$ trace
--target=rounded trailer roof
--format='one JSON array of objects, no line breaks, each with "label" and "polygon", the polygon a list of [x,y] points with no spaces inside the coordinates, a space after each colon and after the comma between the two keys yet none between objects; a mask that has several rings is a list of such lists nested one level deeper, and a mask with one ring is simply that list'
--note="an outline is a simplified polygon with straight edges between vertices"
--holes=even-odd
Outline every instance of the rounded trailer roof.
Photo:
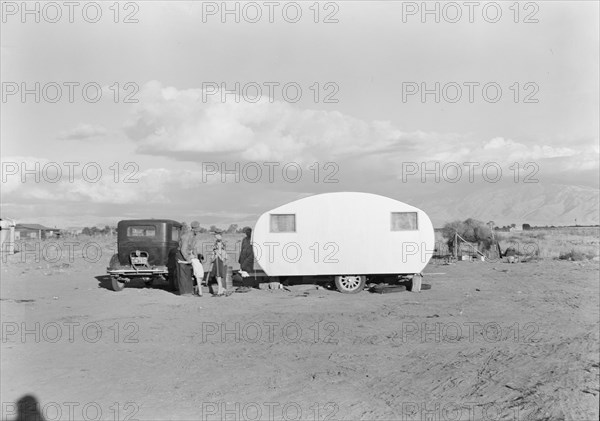
[{"label": "rounded trailer roof", "polygon": [[[270,276],[296,275],[300,276],[323,275],[407,273],[420,273],[430,259],[433,252],[435,239],[431,221],[425,212],[411,205],[381,195],[357,192],[338,192],[315,195],[294,201],[270,210],[259,217],[253,232],[253,237],[258,263]],[[274,215],[287,215],[286,232],[280,232]]]}]

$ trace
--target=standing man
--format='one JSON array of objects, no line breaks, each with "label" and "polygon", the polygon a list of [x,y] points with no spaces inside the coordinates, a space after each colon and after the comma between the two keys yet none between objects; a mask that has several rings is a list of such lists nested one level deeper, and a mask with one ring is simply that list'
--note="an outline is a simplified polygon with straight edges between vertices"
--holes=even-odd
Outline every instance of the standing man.
[{"label": "standing man", "polygon": [[191,228],[189,231],[185,229],[185,224],[184,229],[179,242],[181,253],[187,263],[190,264],[197,282],[197,295],[202,296],[201,284],[204,278],[204,270],[200,260],[202,250],[202,246],[199,233],[200,225],[198,221],[193,221],[191,224]]},{"label": "standing man", "polygon": [[240,270],[250,273],[254,272],[254,255],[252,246],[251,241],[251,236],[252,230],[250,227],[246,227],[242,229],[246,236],[242,241],[241,249],[238,261],[240,265]]},{"label": "standing man", "polygon": [[189,254],[188,252],[193,234],[184,226],[182,230],[182,234],[179,241],[179,248],[170,255],[170,265],[172,268],[172,274],[171,274],[174,284],[180,295],[185,296],[192,296],[193,292],[193,288],[192,271],[189,263]]},{"label": "standing man", "polygon": [[190,241],[189,250],[189,260],[192,265],[194,275],[196,279],[197,285],[197,294],[202,298],[202,283],[204,279],[204,270],[201,262],[203,258],[202,251],[202,241],[201,243],[199,228],[200,230],[200,225],[198,221],[193,221],[191,224],[192,232],[192,236]]},{"label": "standing man", "polygon": [[194,233],[190,229],[187,224],[183,223],[181,235],[179,241],[179,249],[182,253],[186,260],[188,260],[189,255],[188,255],[191,243]]}]

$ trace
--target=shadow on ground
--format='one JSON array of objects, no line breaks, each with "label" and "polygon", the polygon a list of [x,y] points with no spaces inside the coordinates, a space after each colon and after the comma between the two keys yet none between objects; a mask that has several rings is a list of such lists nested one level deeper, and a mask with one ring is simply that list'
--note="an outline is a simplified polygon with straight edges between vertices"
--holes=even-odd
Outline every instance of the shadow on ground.
[{"label": "shadow on ground", "polygon": [[[146,285],[145,281],[133,279],[125,284],[125,288],[132,289],[143,289],[148,288],[161,290],[169,292],[174,292],[169,289],[168,281],[153,281],[151,285]],[[98,287],[106,289],[114,292],[112,286],[111,277],[108,275],[100,275],[94,277],[98,282]]]},{"label": "shadow on ground", "polygon": [[16,421],[46,421],[41,411],[40,404],[36,397],[30,394],[23,396],[13,404],[9,403],[3,403],[3,413],[8,416],[15,415],[15,418],[7,418]]}]

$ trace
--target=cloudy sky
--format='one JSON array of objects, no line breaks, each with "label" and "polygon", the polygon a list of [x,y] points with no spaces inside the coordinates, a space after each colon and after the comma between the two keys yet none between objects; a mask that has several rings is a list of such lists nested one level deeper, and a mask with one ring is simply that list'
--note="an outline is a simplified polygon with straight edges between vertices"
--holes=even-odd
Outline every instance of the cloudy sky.
[{"label": "cloudy sky", "polygon": [[[424,11],[421,2],[348,1],[340,2],[227,2],[187,2],[156,2],[78,3],[70,8],[61,3],[39,3],[4,2],[2,8],[1,51],[2,101],[1,105],[2,217],[62,227],[117,223],[118,219],[150,217],[200,221],[202,225],[252,224],[261,213],[291,200],[327,191],[363,191],[381,194],[422,207],[439,209],[439,200],[464,197],[473,192],[520,191],[531,181],[544,186],[575,186],[597,192],[599,152],[599,10],[597,2],[480,2],[470,8],[462,3],[428,2]],[[470,215],[431,212],[435,225]]]}]

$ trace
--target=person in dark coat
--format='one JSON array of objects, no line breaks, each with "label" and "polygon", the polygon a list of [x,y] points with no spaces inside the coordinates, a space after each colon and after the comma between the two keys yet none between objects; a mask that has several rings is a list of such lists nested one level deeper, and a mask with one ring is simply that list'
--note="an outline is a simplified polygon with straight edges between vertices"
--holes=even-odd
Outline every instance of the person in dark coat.
[{"label": "person in dark coat", "polygon": [[240,265],[240,270],[250,273],[254,272],[254,257],[253,248],[251,242],[251,236],[252,230],[250,227],[246,227],[242,230],[247,236],[242,240],[241,249],[238,261]]},{"label": "person in dark coat", "polygon": [[240,253],[238,261],[240,265],[240,271],[247,272],[245,273],[249,275],[244,275],[245,277],[239,274],[237,276],[237,282],[241,281],[242,285],[246,287],[250,287],[254,285],[255,277],[253,281],[252,275],[254,272],[254,256],[253,247],[251,241],[251,237],[252,229],[249,227],[244,227],[243,232],[247,235],[242,241]]},{"label": "person in dark coat", "polygon": [[172,250],[169,256],[168,269],[169,267],[169,276],[172,280],[172,286],[179,291],[179,295],[193,295],[193,288],[192,267],[188,259],[188,251],[192,234],[187,230],[185,230],[182,235],[179,243],[179,247],[175,250]]},{"label": "person in dark coat", "polygon": [[177,261],[175,268],[177,286],[179,291],[179,295],[192,296],[194,291],[194,288],[192,275],[193,271],[192,267],[186,259],[181,250],[178,250],[176,255]]}]

